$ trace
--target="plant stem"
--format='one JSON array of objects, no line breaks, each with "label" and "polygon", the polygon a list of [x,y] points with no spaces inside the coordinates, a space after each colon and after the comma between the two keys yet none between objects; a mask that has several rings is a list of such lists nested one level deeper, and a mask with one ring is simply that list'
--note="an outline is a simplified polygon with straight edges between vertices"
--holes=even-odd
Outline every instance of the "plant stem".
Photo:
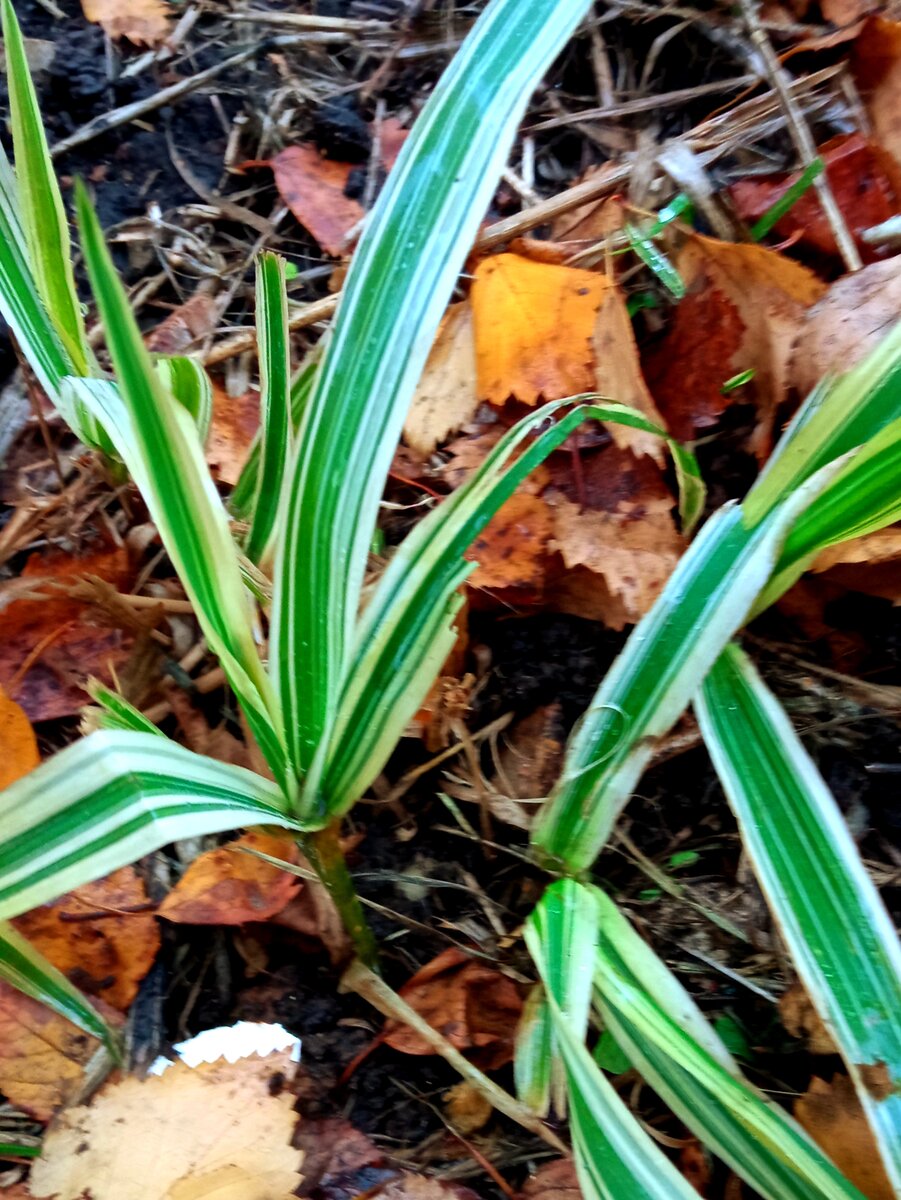
[{"label": "plant stem", "polygon": [[357,956],[368,968],[378,970],[378,956],[375,940],[365,917],[350,875],[344,855],[341,849],[339,836],[340,822],[335,822],[324,829],[305,835],[301,841],[302,849],[334,902],[346,931],[352,942]]},{"label": "plant stem", "polygon": [[401,1021],[413,1029],[425,1040],[497,1109],[564,1155],[569,1155],[569,1149],[545,1123],[534,1112],[496,1084],[467,1059],[440,1033],[431,1026],[395,992],[358,959],[347,970],[341,980],[341,990],[357,992],[385,1016]]}]

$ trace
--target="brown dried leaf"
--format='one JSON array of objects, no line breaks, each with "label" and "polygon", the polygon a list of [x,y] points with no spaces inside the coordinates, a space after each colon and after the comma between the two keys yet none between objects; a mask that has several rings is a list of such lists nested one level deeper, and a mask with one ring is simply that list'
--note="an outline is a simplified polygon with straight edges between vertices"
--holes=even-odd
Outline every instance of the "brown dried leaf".
[{"label": "brown dried leaf", "polygon": [[169,7],[161,0],[82,0],[82,9],[87,20],[101,25],[107,35],[114,39],[125,38],[135,44],[152,47],[161,44],[169,33]]},{"label": "brown dried leaf", "polygon": [[893,1200],[895,1193],[884,1171],[876,1144],[851,1081],[847,1076],[835,1074],[831,1083],[813,1076],[807,1092],[795,1101],[794,1115],[813,1139],[835,1164],[869,1200]]},{"label": "brown dried leaf", "polygon": [[[83,685],[91,675],[111,683],[111,672],[125,663],[133,637],[97,607],[59,591],[37,596],[14,599],[26,589],[43,591],[48,583],[74,584],[80,576],[96,576],[117,589],[126,590],[131,574],[127,549],[121,546],[78,555],[61,550],[30,556],[19,578],[0,591],[0,682],[33,722],[53,719],[77,713],[89,701]],[[3,607],[3,591],[10,600]]]},{"label": "brown dried leaf", "polygon": [[467,1136],[483,1128],[491,1118],[494,1110],[492,1104],[483,1093],[466,1080],[461,1080],[443,1096],[447,1118],[454,1130],[462,1135]]},{"label": "brown dried leaf", "polygon": [[207,336],[215,330],[219,315],[219,304],[214,296],[207,292],[198,292],[176,308],[159,324],[152,329],[145,339],[146,347],[153,353],[165,355],[183,355],[196,345],[197,341]]},{"label": "brown dried leaf", "polygon": [[363,218],[364,210],[358,201],[344,194],[354,164],[325,159],[312,143],[304,143],[283,149],[272,161],[276,186],[282,198],[296,218],[328,254],[338,257],[348,252],[347,237]]},{"label": "brown dried leaf", "polygon": [[[690,440],[717,423],[722,413],[739,396],[743,402],[754,401],[760,420],[750,446],[761,459],[769,453],[776,410],[787,394],[789,358],[807,309],[822,297],[827,287],[811,271],[774,251],[758,245],[734,244],[692,234],[685,241],[675,260],[688,292],[675,311],[666,335],[645,361],[645,376],[670,432],[679,439]],[[754,370],[754,378],[743,388],[723,395],[723,385],[739,372]]]},{"label": "brown dried leaf", "polygon": [[404,436],[408,445],[425,458],[450,434],[458,430],[471,418],[478,406],[475,347],[471,306],[467,301],[450,306],[440,328],[412,402],[404,428]]},{"label": "brown dried leaf", "polygon": [[85,1066],[100,1045],[96,1040],[37,1001],[0,981],[0,1089],[9,1101],[43,1121],[49,1120],[56,1110],[76,1098],[81,1090]]},{"label": "brown dried leaf", "polygon": [[100,997],[108,1004],[121,1011],[126,1011],[136,996],[139,985],[153,964],[160,945],[159,926],[152,912],[140,910],[147,906],[148,898],[144,883],[132,867],[125,867],[106,877],[93,882],[14,919],[13,924],[44,956],[86,994]]},{"label": "brown dried leaf", "polygon": [[232,485],[237,483],[260,423],[260,397],[256,389],[250,389],[239,397],[230,397],[222,385],[213,380],[213,407],[211,423],[206,445],[206,461],[220,481]]},{"label": "brown dried leaf", "polygon": [[203,853],[193,862],[159,907],[159,915],[175,923],[206,925],[237,925],[252,921],[264,921],[281,912],[295,895],[301,883],[298,878],[242,850],[251,849],[293,863],[298,855],[293,842],[259,831],[250,831],[226,846]]},{"label": "brown dried leaf", "polygon": [[578,1181],[574,1161],[570,1159],[560,1158],[543,1163],[538,1169],[526,1182],[516,1200],[581,1200],[582,1194]]},{"label": "brown dried leaf", "polygon": [[875,142],[890,155],[897,165],[901,165],[901,23],[879,16],[871,16],[866,22],[854,45],[851,57],[851,67],[858,87],[864,99],[872,127]]},{"label": "brown dried leaf", "polygon": [[812,1054],[827,1055],[837,1054],[835,1042],[812,1003],[805,989],[799,982],[794,982],[779,999],[779,1013],[783,1026],[793,1037],[806,1039],[807,1047]]},{"label": "brown dried leaf", "polygon": [[192,1068],[178,1061],[159,1077],[129,1078],[107,1085],[89,1105],[65,1110],[45,1139],[42,1156],[32,1168],[31,1185],[34,1197],[79,1200],[87,1194],[94,1200],[243,1200],[291,1200],[300,1181],[300,1154],[290,1146],[296,1120],[291,1093],[273,1094],[273,1083],[293,1073],[289,1050],[260,1058],[255,1056],[230,1063],[222,1060]]},{"label": "brown dried leaf", "polygon": [[479,564],[468,580],[470,588],[502,593],[502,599],[508,603],[533,604],[540,602],[543,593],[549,542],[553,529],[551,513],[545,500],[527,493],[516,493],[501,507],[466,553],[466,557]]},{"label": "brown dried leaf", "polygon": [[593,390],[595,384],[593,336],[596,315],[610,283],[605,276],[583,270],[540,263],[509,253],[484,259],[475,269],[471,294],[475,333],[479,398],[501,406],[512,396],[528,406]]},{"label": "brown dried leaf", "polygon": [[800,325],[790,365],[790,382],[804,396],[817,384],[824,374],[844,372],[852,367],[877,345],[895,324],[901,307],[901,274],[898,270],[897,258],[870,264],[860,271],[837,279],[823,297],[806,312]]},{"label": "brown dried leaf", "polygon": [[[515,1033],[522,1008],[522,1000],[515,984],[497,970],[468,956],[456,948],[450,948],[422,968],[400,989],[400,994],[419,1015],[459,1050],[467,1052],[486,1069],[495,1069],[512,1060]],[[435,1053],[434,1048],[412,1029],[394,1020],[389,1020],[385,1025],[384,1041],[395,1050],[414,1055],[430,1055]]]}]

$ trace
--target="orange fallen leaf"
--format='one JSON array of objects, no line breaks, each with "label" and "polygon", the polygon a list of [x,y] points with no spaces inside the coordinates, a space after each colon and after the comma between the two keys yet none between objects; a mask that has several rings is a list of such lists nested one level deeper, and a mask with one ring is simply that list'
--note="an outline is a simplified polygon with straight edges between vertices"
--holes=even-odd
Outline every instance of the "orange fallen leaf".
[{"label": "orange fallen leaf", "polygon": [[475,330],[478,397],[501,407],[512,397],[529,406],[595,389],[593,334],[597,312],[611,283],[605,276],[588,271],[542,263],[509,253],[484,259],[475,269],[471,293]]},{"label": "orange fallen leaf", "polygon": [[836,1074],[830,1083],[813,1076],[807,1092],[795,1101],[794,1114],[806,1131],[842,1172],[870,1200],[893,1200],[896,1194],[885,1174],[873,1135],[867,1122],[851,1080],[846,1076]]},{"label": "orange fallen leaf", "polygon": [[296,849],[292,843],[264,832],[250,831],[224,847],[205,852],[192,862],[184,874],[159,907],[159,915],[175,923],[195,924],[236,925],[251,921],[265,921],[283,910],[298,890],[301,881],[296,877],[242,850],[251,849],[293,863],[296,859]]},{"label": "orange fallen leaf", "polygon": [[82,0],[82,9],[87,20],[99,24],[112,39],[124,38],[137,45],[156,46],[165,40],[169,31],[169,7],[161,0]]},{"label": "orange fallen leaf", "polygon": [[[754,402],[758,412],[758,425],[750,440],[752,449],[761,460],[770,452],[775,414],[787,391],[789,358],[806,311],[826,292],[826,286],[812,272],[775,251],[757,245],[728,243],[697,235],[686,238],[674,261],[688,291],[677,307],[665,337],[644,359],[645,378],[673,436],[689,441],[716,424],[725,410],[740,395],[743,403]],[[754,370],[753,379],[742,388],[724,395],[723,385],[740,372]]]},{"label": "orange fallen leaf", "polygon": [[85,1066],[100,1045],[96,1040],[37,1001],[0,981],[0,1090],[8,1100],[42,1121],[48,1121],[57,1110],[77,1097],[83,1084]]},{"label": "orange fallen leaf", "polygon": [[347,237],[363,218],[364,210],[358,201],[344,195],[351,172],[356,169],[354,164],[325,159],[312,143],[304,143],[283,149],[272,161],[276,186],[282,198],[296,218],[328,254],[338,258],[349,251]]},{"label": "orange fallen leaf", "polygon": [[62,591],[29,598],[22,594],[53,583],[74,584],[82,576],[96,576],[119,590],[127,588],[131,575],[127,550],[122,545],[78,555],[60,550],[30,556],[19,579],[0,589],[0,600],[9,600],[0,610],[0,682],[34,722],[75,714],[88,702],[83,683],[93,675],[109,683],[112,669],[124,664],[133,636],[95,606],[67,595]]},{"label": "orange fallen leaf", "polygon": [[553,520],[546,501],[538,496],[517,492],[501,507],[466,553],[466,557],[479,564],[468,580],[469,588],[492,591],[507,603],[533,605],[540,603],[544,596],[549,541],[553,533]]},{"label": "orange fallen leaf", "polygon": [[28,718],[20,706],[8,696],[0,686],[0,745],[4,750],[3,758],[0,762],[0,790],[8,786],[37,766],[40,760],[35,733]]},{"label": "orange fallen leaf", "polygon": [[293,1072],[289,1049],[263,1057],[254,1056],[231,1062],[221,1060],[191,1068],[178,1060],[160,1076],[129,1077],[107,1084],[89,1105],[65,1109],[46,1136],[41,1157],[32,1167],[31,1190],[36,1199],[77,1200],[88,1194],[95,1200],[208,1200],[213,1196],[241,1200],[291,1200],[300,1182],[301,1153],[290,1145],[297,1118],[293,1111],[294,1097],[282,1087]]},{"label": "orange fallen leaf", "polygon": [[866,22],[854,45],[851,57],[851,67],[857,85],[863,97],[873,130],[873,141],[891,156],[897,166],[901,166],[901,23],[879,16],[872,16]]},{"label": "orange fallen leaf", "polygon": [[443,320],[412,401],[404,427],[404,436],[407,444],[425,458],[453,432],[459,430],[473,414],[478,406],[476,363],[472,310],[468,301],[450,306]]},{"label": "orange fallen leaf", "polygon": [[808,1050],[813,1054],[826,1055],[833,1055],[838,1053],[834,1040],[819,1014],[813,1005],[803,985],[796,980],[781,996],[778,1003],[779,1016],[785,1029],[794,1037],[805,1039]]},{"label": "orange fallen leaf", "polygon": [[[892,180],[884,168],[882,154],[859,133],[833,137],[818,150],[826,166],[826,174],[833,194],[864,260],[869,261],[882,256],[860,237],[862,231],[885,221],[898,210],[898,201]],[[823,254],[838,255],[838,250],[832,230],[815,190],[808,189],[773,228],[776,235]],[[785,175],[741,180],[729,189],[739,215],[749,223],[758,220],[779,200],[800,177],[800,171]]]},{"label": "orange fallen leaf", "polygon": [[870,264],[861,270],[838,279],[828,290],[803,316],[790,364],[790,380],[793,387],[804,397],[825,374],[841,373],[851,368],[876,346],[895,324],[901,308],[901,276],[894,258],[883,262]]},{"label": "orange fallen leaf", "polygon": [[233,486],[237,483],[260,423],[260,394],[254,389],[250,389],[238,397],[230,397],[220,382],[213,380],[213,409],[209,433],[207,438],[205,454],[207,462],[220,481]]},{"label": "orange fallen leaf", "polygon": [[[514,982],[488,965],[472,958],[455,948],[448,948],[415,974],[400,990],[400,994],[419,1015],[459,1050],[467,1052],[485,1069],[495,1069],[512,1060],[515,1032],[522,1008],[522,999]],[[384,1041],[395,1050],[414,1055],[431,1055],[435,1051],[418,1033],[397,1021],[389,1020],[385,1026]]]},{"label": "orange fallen leaf", "polygon": [[144,883],[132,867],[126,867],[63,896],[51,903],[32,910],[14,919],[13,924],[45,957],[87,995],[100,998],[116,1009],[125,1012],[136,996],[139,985],[153,964],[160,945],[159,926],[152,912],[146,911],[148,898]]}]

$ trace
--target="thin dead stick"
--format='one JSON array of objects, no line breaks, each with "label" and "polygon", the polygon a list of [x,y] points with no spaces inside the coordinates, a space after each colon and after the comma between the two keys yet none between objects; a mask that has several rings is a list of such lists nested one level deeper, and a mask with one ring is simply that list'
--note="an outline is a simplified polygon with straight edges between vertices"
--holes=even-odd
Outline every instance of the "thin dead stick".
[{"label": "thin dead stick", "polygon": [[540,1119],[536,1114],[496,1084],[471,1063],[372,971],[356,960],[344,973],[340,985],[341,991],[354,991],[365,999],[383,1015],[400,1021],[414,1030],[468,1082],[498,1110],[566,1156],[570,1154],[568,1147]]},{"label": "thin dead stick", "polygon": [[383,33],[389,32],[391,27],[387,22],[371,19],[356,19],[305,15],[288,12],[269,12],[250,9],[245,12],[228,14],[228,19],[235,22],[264,24],[269,26],[299,29],[307,31],[330,32],[348,34]]},{"label": "thin dead stick", "polygon": [[[787,118],[789,130],[799,156],[802,169],[810,167],[818,158],[817,148],[806,119],[791,94],[785,73],[773,49],[769,36],[761,24],[758,9],[758,0],[741,0],[741,8],[751,39],[760,53],[773,88],[778,94]],[[863,265],[855,243],[833,194],[826,172],[822,172],[812,181],[846,267],[851,272],[860,270]]]},{"label": "thin dead stick", "polygon": [[101,135],[169,104],[202,86],[218,76],[269,50],[301,44],[332,44],[347,41],[345,35],[334,33],[312,33],[280,36],[263,40],[209,68],[142,99],[120,107],[89,121],[74,133],[56,143],[50,150],[51,157],[55,159]]}]

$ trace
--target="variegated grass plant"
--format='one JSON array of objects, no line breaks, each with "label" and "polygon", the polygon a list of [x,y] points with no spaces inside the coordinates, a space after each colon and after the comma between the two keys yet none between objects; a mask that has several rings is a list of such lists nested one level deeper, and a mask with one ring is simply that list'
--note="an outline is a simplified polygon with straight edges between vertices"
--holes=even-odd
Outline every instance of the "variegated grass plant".
[{"label": "variegated grass plant", "polygon": [[[367,224],[324,352],[290,380],[283,264],[267,253],[256,269],[263,430],[226,511],[206,470],[202,447],[211,405],[207,376],[192,359],[150,360],[85,192],[77,196],[82,249],[115,374],[106,376],[91,353],[74,284],[68,231],[11,2],[1,0],[17,171],[0,161],[0,308],[42,386],[82,441],[122,460],[141,492],[273,779],[197,755],[173,743],[119,696],[97,688],[103,728],[51,759],[0,797],[0,975],[116,1047],[95,1009],[15,932],[9,918],[179,838],[260,823],[292,830],[331,891],[362,961],[373,964],[376,952],[337,842],[340,820],[380,772],[451,647],[466,547],[523,477],[584,419],[618,422],[666,436],[629,408],[584,397],[548,406],[511,429],[469,481],[425,518],[395,553],[360,615],[364,571],[384,481],[412,391],[530,91],[588,8],[587,0],[492,0],[428,102]],[[519,1091],[540,1113],[569,1110],[576,1162],[586,1197],[669,1199],[694,1193],[623,1104],[585,1045],[590,1021],[608,1031],[655,1090],[694,1132],[768,1200],[860,1197],[784,1112],[753,1088],[680,985],[600,888],[582,880],[609,837],[658,740],[691,703],[800,977],[849,1066],[890,1178],[901,1195],[901,972],[896,939],[834,803],[780,708],[732,640],[748,619],[785,591],[823,547],[882,527],[901,516],[901,330],[862,364],[809,397],[746,501],[724,507],[703,526],[654,608],[633,633],[569,741],[563,775],[540,815],[532,837],[536,855],[560,875],[528,922],[526,938],[541,980],[530,1000],[516,1060]],[[683,522],[691,528],[704,493],[692,456],[668,439],[679,477]],[[247,529],[237,543],[230,517]]]}]

